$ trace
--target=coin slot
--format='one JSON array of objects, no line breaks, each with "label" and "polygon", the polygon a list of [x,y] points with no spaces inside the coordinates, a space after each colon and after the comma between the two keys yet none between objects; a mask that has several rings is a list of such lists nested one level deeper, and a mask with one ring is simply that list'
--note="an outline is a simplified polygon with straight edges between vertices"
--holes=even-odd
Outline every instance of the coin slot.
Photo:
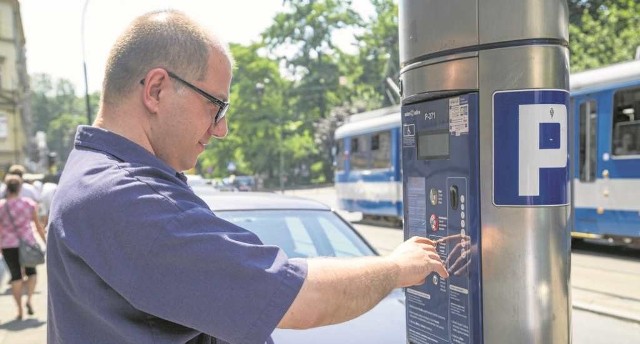
[{"label": "coin slot", "polygon": [[458,208],[459,202],[458,204],[459,197],[458,188],[456,185],[452,185],[449,189],[449,197],[450,205],[453,210],[457,210]]}]

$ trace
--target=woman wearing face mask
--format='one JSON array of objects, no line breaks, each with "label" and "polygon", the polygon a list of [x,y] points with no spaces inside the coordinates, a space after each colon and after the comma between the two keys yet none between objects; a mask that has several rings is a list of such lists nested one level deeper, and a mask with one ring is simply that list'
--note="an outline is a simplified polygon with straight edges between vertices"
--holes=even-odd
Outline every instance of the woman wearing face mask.
[{"label": "woman wearing face mask", "polygon": [[6,263],[10,270],[12,291],[13,296],[18,308],[17,320],[22,320],[23,316],[22,300],[23,278],[26,274],[27,294],[26,307],[29,315],[34,314],[31,300],[37,281],[36,267],[21,267],[19,257],[19,247],[20,239],[32,244],[36,242],[31,224],[33,221],[42,240],[46,241],[44,229],[38,219],[37,204],[31,199],[19,196],[22,185],[22,179],[16,175],[6,175],[5,182],[7,189],[6,198],[0,201],[0,246]]}]

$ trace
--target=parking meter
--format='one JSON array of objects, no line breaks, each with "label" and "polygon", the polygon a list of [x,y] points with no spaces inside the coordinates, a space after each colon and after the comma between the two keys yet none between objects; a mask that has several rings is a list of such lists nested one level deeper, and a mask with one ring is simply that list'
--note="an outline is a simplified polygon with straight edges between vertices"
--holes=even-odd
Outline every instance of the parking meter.
[{"label": "parking meter", "polygon": [[402,99],[402,147],[404,226],[405,239],[420,235],[436,242],[436,248],[450,275],[446,280],[432,273],[424,284],[406,289],[407,342],[412,344],[435,343],[570,343],[569,271],[570,237],[568,222],[570,207],[568,140],[568,34],[567,3],[562,0],[486,0],[400,1],[400,48]]}]

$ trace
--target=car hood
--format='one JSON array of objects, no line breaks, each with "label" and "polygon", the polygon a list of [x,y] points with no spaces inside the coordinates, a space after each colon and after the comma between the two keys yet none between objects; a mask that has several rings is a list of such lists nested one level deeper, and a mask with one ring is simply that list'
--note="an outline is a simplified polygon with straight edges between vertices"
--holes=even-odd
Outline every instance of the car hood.
[{"label": "car hood", "polygon": [[271,336],[276,344],[321,344],[331,343],[350,344],[377,343],[406,343],[405,315],[404,294],[401,289],[396,289],[371,310],[357,318],[344,323],[305,330],[292,330],[276,329]]}]

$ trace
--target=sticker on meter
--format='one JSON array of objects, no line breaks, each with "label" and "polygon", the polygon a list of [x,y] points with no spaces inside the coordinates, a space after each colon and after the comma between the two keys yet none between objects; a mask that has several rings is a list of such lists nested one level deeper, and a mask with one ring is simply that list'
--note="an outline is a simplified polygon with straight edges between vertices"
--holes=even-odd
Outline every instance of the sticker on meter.
[{"label": "sticker on meter", "polygon": [[569,200],[568,119],[569,92],[563,90],[517,90],[494,92],[493,97],[493,200],[496,206],[544,206],[567,205]]}]

